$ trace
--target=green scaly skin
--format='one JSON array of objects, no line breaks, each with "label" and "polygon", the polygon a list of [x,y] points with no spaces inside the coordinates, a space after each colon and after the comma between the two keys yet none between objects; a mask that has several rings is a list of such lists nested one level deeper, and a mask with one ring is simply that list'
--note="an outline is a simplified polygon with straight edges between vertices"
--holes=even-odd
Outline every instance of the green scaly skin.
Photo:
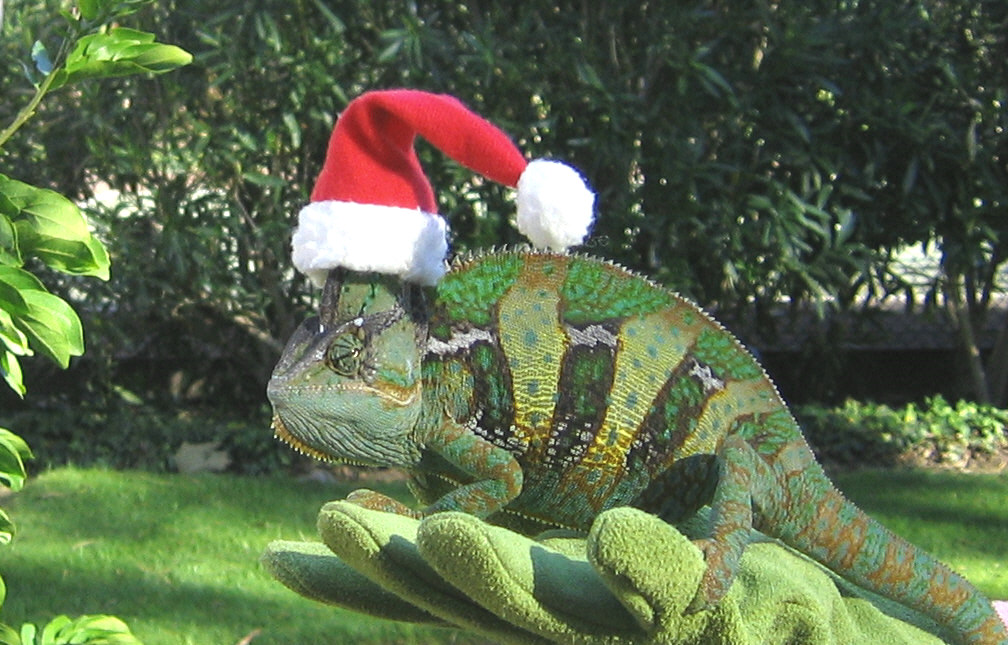
[{"label": "green scaly skin", "polygon": [[1008,633],[989,602],[963,578],[866,516],[835,489],[813,456],[793,418],[761,367],[734,337],[692,303],[614,265],[581,256],[505,251],[457,261],[437,287],[426,294],[389,276],[334,270],[324,291],[319,318],[312,318],[293,336],[269,384],[276,434],[298,450],[325,460],[403,468],[411,474],[414,491],[427,506],[417,513],[375,492],[357,491],[350,499],[371,508],[421,516],[452,509],[529,533],[552,526],[586,530],[600,511],[631,504],[676,524],[710,504],[710,534],[699,542],[708,566],[691,609],[698,610],[718,602],[730,587],[753,528],[777,538],[849,580],[931,616],[965,644],[1007,645]]}]

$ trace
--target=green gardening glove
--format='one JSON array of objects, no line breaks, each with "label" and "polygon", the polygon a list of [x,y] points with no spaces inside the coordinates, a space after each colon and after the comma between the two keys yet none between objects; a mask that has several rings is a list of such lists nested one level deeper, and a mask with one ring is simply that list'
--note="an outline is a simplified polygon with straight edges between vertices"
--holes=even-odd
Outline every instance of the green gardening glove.
[{"label": "green gardening glove", "polygon": [[324,544],[297,542],[273,542],[262,559],[277,580],[308,598],[385,618],[453,627],[478,633],[503,643],[701,643],[746,645],[801,642],[810,644],[937,645],[943,641],[904,620],[933,629],[934,625],[903,607],[874,598],[871,603],[862,592],[825,572],[820,566],[769,540],[751,545],[742,560],[741,571],[727,596],[716,607],[690,614],[685,611],[696,592],[704,567],[702,553],[674,527],[649,514],[630,508],[618,508],[600,514],[586,538],[556,536],[531,539],[460,513],[440,513],[421,520],[361,508],[349,502],[332,502],[321,510],[317,524]]}]

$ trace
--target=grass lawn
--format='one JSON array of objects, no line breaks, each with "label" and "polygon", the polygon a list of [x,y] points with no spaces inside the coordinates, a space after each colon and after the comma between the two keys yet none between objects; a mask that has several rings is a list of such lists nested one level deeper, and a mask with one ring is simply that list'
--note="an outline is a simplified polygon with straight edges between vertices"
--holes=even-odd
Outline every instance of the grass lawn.
[{"label": "grass lawn", "polygon": [[351,487],[298,482],[287,478],[252,478],[208,475],[192,476],[94,470],[60,469],[30,479],[25,489],[3,503],[18,525],[18,534],[10,546],[0,549],[0,571],[9,589],[2,616],[6,623],[44,622],[58,614],[112,613],[125,620],[145,645],[232,645],[256,631],[254,645],[316,643],[476,643],[448,632],[373,619],[307,601],[273,581],[258,563],[263,549],[271,539],[315,539],[315,515],[324,502],[347,495]]},{"label": "grass lawn", "polygon": [[[454,633],[375,620],[305,601],[269,578],[257,562],[262,549],[272,539],[314,539],[314,517],[323,502],[344,496],[352,487],[297,482],[282,478],[165,475],[95,470],[59,469],[31,479],[25,490],[3,502],[20,527],[13,544],[0,550],[0,570],[9,588],[2,619],[7,623],[43,622],[57,614],[112,613],[123,618],[146,644],[234,644],[254,633],[253,645],[272,643],[481,643]],[[919,472],[870,472],[847,473],[836,479],[849,496],[891,527],[961,570],[989,595],[1008,599],[1008,477]],[[380,488],[399,497],[403,490]]]}]

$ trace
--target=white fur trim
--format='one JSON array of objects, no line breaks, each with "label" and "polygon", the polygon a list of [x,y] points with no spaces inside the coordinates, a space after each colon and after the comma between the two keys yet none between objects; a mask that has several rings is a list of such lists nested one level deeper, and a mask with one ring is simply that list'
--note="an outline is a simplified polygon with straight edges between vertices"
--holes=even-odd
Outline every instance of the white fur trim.
[{"label": "white fur trim", "polygon": [[517,186],[517,228],[538,247],[560,250],[582,243],[592,222],[595,196],[575,169],[560,162],[540,159],[531,161],[520,177]]},{"label": "white fur trim", "polygon": [[399,275],[405,280],[425,285],[434,285],[446,271],[445,257],[447,253],[446,224],[440,216],[413,209],[380,205],[329,200],[310,203],[300,211],[298,226],[292,238],[292,257],[295,267],[306,274],[318,286],[324,285],[328,271],[337,266],[359,271],[371,271]]}]

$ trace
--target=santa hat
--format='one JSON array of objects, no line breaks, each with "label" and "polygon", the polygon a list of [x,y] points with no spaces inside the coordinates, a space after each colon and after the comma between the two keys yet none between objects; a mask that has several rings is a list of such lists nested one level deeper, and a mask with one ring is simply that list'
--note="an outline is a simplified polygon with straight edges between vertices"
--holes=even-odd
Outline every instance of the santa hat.
[{"label": "santa hat", "polygon": [[412,144],[418,134],[459,163],[494,181],[517,189],[517,226],[537,247],[562,250],[582,242],[592,221],[594,196],[576,170],[562,163],[544,160],[527,161],[503,132],[471,111],[453,97],[411,90],[369,92],[352,101],[339,117],[329,142],[327,155],[308,204],[301,211],[292,243],[294,265],[320,285],[330,269],[337,267],[394,274],[423,285],[434,285],[446,271],[446,223],[437,213],[433,190],[424,174]]}]

